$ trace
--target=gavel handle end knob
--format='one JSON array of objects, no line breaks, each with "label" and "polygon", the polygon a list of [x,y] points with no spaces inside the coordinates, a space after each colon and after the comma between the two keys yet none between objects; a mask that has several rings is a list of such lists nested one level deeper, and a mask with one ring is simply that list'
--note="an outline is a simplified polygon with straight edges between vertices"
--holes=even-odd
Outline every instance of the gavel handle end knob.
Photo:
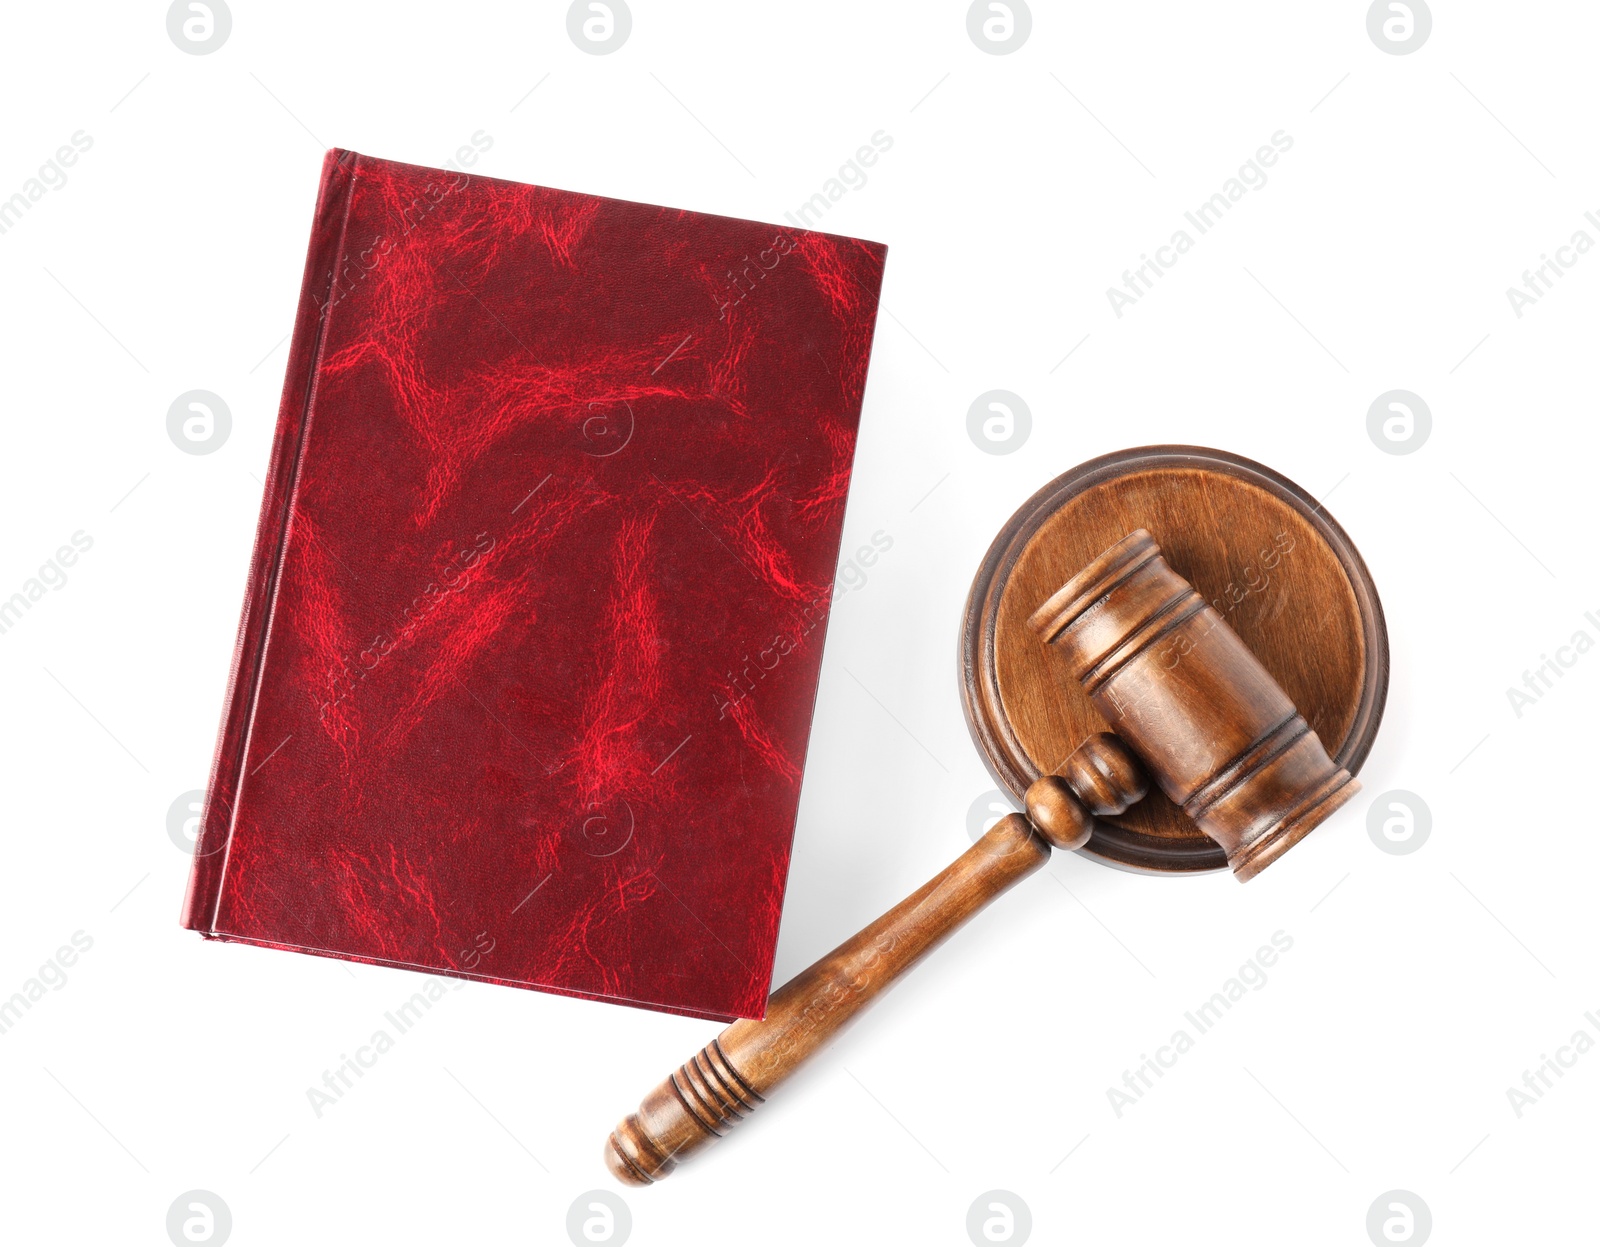
[{"label": "gavel handle end knob", "polygon": [[[719,1037],[706,1046],[647,1095],[636,1112],[628,1115],[609,1136],[605,1153],[607,1168],[621,1183],[643,1186],[665,1178],[686,1158],[723,1135],[764,1101],[728,1061]],[[760,1024],[744,1023],[743,1031]]]}]

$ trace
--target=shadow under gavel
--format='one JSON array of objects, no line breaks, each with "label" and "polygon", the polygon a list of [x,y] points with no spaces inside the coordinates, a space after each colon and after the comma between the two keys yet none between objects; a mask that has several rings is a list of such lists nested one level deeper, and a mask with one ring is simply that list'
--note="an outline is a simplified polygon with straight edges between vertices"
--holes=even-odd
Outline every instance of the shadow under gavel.
[{"label": "shadow under gavel", "polygon": [[1148,791],[1140,759],[1167,795],[1222,849],[1240,881],[1251,879],[1353,796],[1360,786],[1328,753],[1288,697],[1223,618],[1165,560],[1150,535],[1141,528],[1100,555],[1037,609],[1028,622],[1043,643],[1055,645],[1101,715],[1118,733],[1092,736],[1054,774],[1041,777],[1025,792],[1026,815],[1008,814],[937,877],[773,993],[763,1020],[738,1020],[661,1084],[611,1133],[606,1150],[607,1168],[622,1182],[641,1185],[659,1180],[756,1109],[777,1086],[906,971],[993,899],[1044,865],[1054,848],[1076,850],[1089,841],[1095,815],[1119,814]]}]

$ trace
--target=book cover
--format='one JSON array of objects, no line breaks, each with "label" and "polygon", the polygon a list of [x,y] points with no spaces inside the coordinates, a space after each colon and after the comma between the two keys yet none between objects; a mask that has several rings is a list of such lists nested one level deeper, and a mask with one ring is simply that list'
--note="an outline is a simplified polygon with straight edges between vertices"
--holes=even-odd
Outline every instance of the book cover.
[{"label": "book cover", "polygon": [[182,922],[209,936],[716,1018],[760,1017],[765,1009],[886,248],[859,240],[400,164],[336,149],[326,156],[233,667]]}]

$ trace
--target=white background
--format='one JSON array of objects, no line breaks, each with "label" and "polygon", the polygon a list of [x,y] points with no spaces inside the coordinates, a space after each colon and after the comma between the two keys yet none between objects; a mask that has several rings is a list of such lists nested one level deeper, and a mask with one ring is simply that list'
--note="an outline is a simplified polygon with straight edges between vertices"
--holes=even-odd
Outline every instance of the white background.
[{"label": "white background", "polygon": [[[564,4],[235,3],[231,37],[210,56],[176,49],[160,3],[10,5],[0,55],[0,197],[9,196],[80,129],[94,146],[0,241],[0,333],[5,419],[0,466],[0,598],[18,590],[78,529],[94,546],[0,641],[0,740],[6,813],[0,873],[0,997],[20,988],[79,929],[94,946],[0,1041],[0,1219],[8,1242],[163,1244],[174,1197],[199,1187],[227,1202],[236,1243],[566,1243],[566,1210],[585,1191],[617,1188],[600,1163],[605,1132],[718,1027],[688,1019],[471,983],[454,992],[319,1121],[305,1093],[420,982],[401,972],[201,940],[176,924],[188,863],[165,829],[173,799],[206,782],[324,147],[440,165],[480,129],[494,140],[475,173],[779,222],[881,128],[894,145],[823,224],[891,247],[845,536],[851,550],[882,529],[894,547],[838,605],[831,625],[776,969],[786,979],[964,850],[968,806],[992,785],[968,739],[958,700],[953,642],[968,581],[994,532],[1035,488],[1087,457],[1152,441],[1212,444],[1264,461],[1323,497],[1366,555],[1387,610],[1394,664],[1386,717],[1358,799],[1258,881],[1145,879],[1064,855],[984,914],[729,1139],[657,1188],[625,1191],[636,1243],[963,1243],[974,1197],[999,1187],[1028,1205],[1035,1242],[1365,1243],[1373,1199],[1400,1187],[1429,1205],[1436,1243],[1592,1241],[1600,1055],[1587,1053],[1519,1119],[1505,1092],[1581,1028],[1600,1040],[1600,957],[1595,952],[1594,653],[1517,718],[1505,693],[1600,610],[1593,542],[1598,255],[1587,255],[1519,319],[1505,293],[1600,210],[1595,6],[1435,2],[1432,37],[1413,55],[1386,55],[1367,37],[1365,3],[1036,4],[1031,38],[1010,56],[980,51],[958,3],[634,4],[632,36],[614,55],[586,55],[567,36]],[[1271,174],[1120,320],[1105,293],[1280,129],[1294,140]],[[1255,990],[1120,1119],[1105,1094],[1279,929],[1295,943]],[[217,453],[180,454],[164,427],[172,399],[199,387],[225,397],[235,424]],[[1368,800],[1398,787],[1426,801],[1434,831],[1415,854],[1380,853],[1366,830]],[[1394,387],[1425,398],[1434,430],[1416,454],[1383,454],[1365,431],[1368,405]],[[1026,398],[1033,433],[1015,454],[985,454],[966,435],[968,404],[996,387]]]}]

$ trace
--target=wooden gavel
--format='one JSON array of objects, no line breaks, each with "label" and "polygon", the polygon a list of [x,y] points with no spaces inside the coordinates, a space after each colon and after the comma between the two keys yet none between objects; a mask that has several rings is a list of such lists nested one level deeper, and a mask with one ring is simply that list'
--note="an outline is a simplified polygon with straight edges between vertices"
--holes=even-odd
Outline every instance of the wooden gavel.
[{"label": "wooden gavel", "polygon": [[1119,814],[1148,791],[1137,756],[1173,802],[1226,852],[1229,866],[1242,882],[1257,875],[1354,795],[1360,786],[1330,755],[1281,688],[1222,617],[1165,560],[1149,534],[1140,528],[1101,554],[1038,608],[1028,622],[1044,643],[1057,646],[1099,713],[1118,733],[1091,736],[1052,774],[1040,778],[1025,791],[1026,812],[1003,817],[949,867],[884,915],[773,993],[763,1020],[738,1020],[649,1094],[610,1136],[605,1154],[609,1170],[622,1182],[641,1186],[666,1177],[686,1157],[727,1132],[892,983],[990,901],[1045,864],[1053,848],[1076,850],[1088,842],[1096,815]]}]

